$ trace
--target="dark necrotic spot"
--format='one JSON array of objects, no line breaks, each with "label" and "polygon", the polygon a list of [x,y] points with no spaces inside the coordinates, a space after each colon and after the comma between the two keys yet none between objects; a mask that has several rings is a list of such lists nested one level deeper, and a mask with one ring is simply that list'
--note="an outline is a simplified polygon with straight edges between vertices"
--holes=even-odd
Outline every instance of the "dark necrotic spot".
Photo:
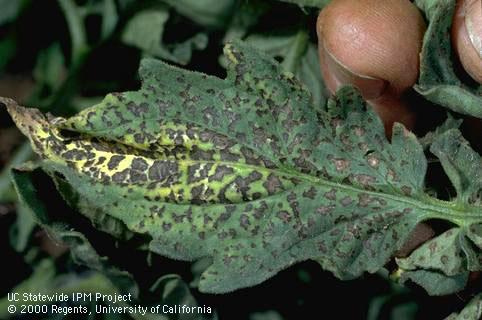
[{"label": "dark necrotic spot", "polygon": [[246,180],[248,183],[252,183],[256,181],[261,180],[262,176],[263,175],[259,172],[257,171],[252,171],[246,179]]},{"label": "dark necrotic spot", "polygon": [[199,149],[197,146],[193,146],[191,150],[191,154],[190,155],[193,160],[202,160],[209,161],[213,160],[214,151],[207,151]]},{"label": "dark necrotic spot", "polygon": [[168,177],[177,173],[178,167],[176,163],[171,161],[157,160],[156,160],[149,169],[148,172],[148,176],[150,180],[157,181],[165,180]]},{"label": "dark necrotic spot", "polygon": [[290,216],[289,212],[283,210],[283,211],[278,212],[277,217],[285,223],[289,223],[291,220],[291,214]]},{"label": "dark necrotic spot", "polygon": [[280,180],[277,176],[272,173],[268,176],[268,177],[265,183],[263,183],[263,185],[266,189],[267,190],[269,195],[271,195],[281,190],[282,190],[282,184]]},{"label": "dark necrotic spot", "polygon": [[326,198],[329,200],[334,200],[332,201],[336,200],[336,191],[338,190],[334,189],[329,190],[331,191],[325,193],[324,196]]},{"label": "dark necrotic spot", "polygon": [[112,156],[107,165],[109,170],[112,170],[116,168],[119,164],[125,157],[123,156],[117,155],[113,155],[115,156]]},{"label": "dark necrotic spot", "polygon": [[261,198],[262,197],[262,193],[258,192],[254,192],[252,195],[252,200],[257,200]]},{"label": "dark necrotic spot", "polygon": [[249,218],[248,215],[244,214],[243,213],[240,217],[240,225],[243,229],[247,230],[250,224]]},{"label": "dark necrotic spot", "polygon": [[67,151],[61,155],[68,160],[82,160],[87,158],[87,152],[86,152],[83,150],[77,149],[75,149]]},{"label": "dark necrotic spot", "polygon": [[208,176],[208,174],[213,165],[212,164],[208,164],[202,165],[198,163],[196,164],[190,165],[188,168],[188,183],[192,183],[200,181],[206,179]]},{"label": "dark necrotic spot", "polygon": [[241,193],[242,197],[242,198],[244,201],[248,201],[250,200],[247,193],[249,189],[249,180],[239,176],[237,176],[234,181],[234,183],[236,186],[237,192]]},{"label": "dark necrotic spot", "polygon": [[146,103],[142,103],[139,105],[133,102],[129,102],[127,105],[128,110],[132,112],[134,115],[139,116],[142,114],[140,113],[146,113],[148,110],[148,104]]},{"label": "dark necrotic spot", "polygon": [[303,197],[313,199],[315,199],[317,192],[317,191],[314,187],[310,187],[310,189],[304,192],[303,193]]},{"label": "dark necrotic spot", "polygon": [[171,229],[172,225],[172,224],[164,222],[162,226],[163,230],[167,232],[168,231]]},{"label": "dark necrotic spot", "polygon": [[225,175],[228,175],[233,173],[234,172],[233,168],[223,165],[218,165],[215,170],[215,171],[214,175],[210,176],[208,180],[209,182],[216,181],[222,181]]},{"label": "dark necrotic spot", "polygon": [[130,170],[130,179],[131,183],[142,183],[147,181],[147,177],[145,173],[139,172],[134,170]]},{"label": "dark necrotic spot", "polygon": [[147,162],[142,158],[134,158],[132,161],[131,168],[138,171],[143,171],[147,170],[148,166]]},{"label": "dark necrotic spot", "polygon": [[112,176],[112,180],[117,183],[123,183],[126,179],[130,170],[129,169],[125,169],[125,170],[116,173]]},{"label": "dark necrotic spot", "polygon": [[402,185],[401,190],[405,196],[410,196],[412,192],[412,189],[408,186],[403,186]]},{"label": "dark necrotic spot", "polygon": [[201,203],[204,201],[201,199],[204,187],[201,185],[199,186],[193,187],[191,190],[192,203],[195,204]]},{"label": "dark necrotic spot", "polygon": [[351,205],[353,202],[352,198],[348,196],[344,197],[341,201],[342,206],[346,207],[347,206]]},{"label": "dark necrotic spot", "polygon": [[139,144],[143,144],[145,139],[145,135],[138,133],[137,132],[134,136],[134,138],[135,142]]}]

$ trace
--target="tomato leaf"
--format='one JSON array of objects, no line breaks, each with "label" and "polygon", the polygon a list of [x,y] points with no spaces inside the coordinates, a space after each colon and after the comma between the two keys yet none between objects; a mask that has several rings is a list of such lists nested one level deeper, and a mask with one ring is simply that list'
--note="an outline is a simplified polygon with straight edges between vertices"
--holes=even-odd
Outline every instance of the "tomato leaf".
[{"label": "tomato leaf", "polygon": [[140,49],[147,55],[162,58],[178,64],[185,65],[190,62],[193,50],[205,50],[208,40],[206,33],[198,33],[191,38],[180,43],[168,44],[162,42],[165,29],[165,25],[169,18],[169,12],[167,8],[148,9],[138,12],[130,19],[125,28],[122,35],[122,39],[124,43],[134,46]]},{"label": "tomato leaf", "polygon": [[[482,226],[480,222],[481,208],[475,216],[469,216],[461,217],[457,222],[458,226],[449,230],[435,238],[425,243],[407,258],[397,260],[398,265],[404,270],[411,270],[404,278],[413,278],[413,270],[422,269],[431,270],[432,274],[437,273],[438,280],[436,281],[431,277],[419,277],[416,282],[422,285],[432,294],[447,294],[456,292],[464,288],[465,284],[463,281],[467,281],[469,271],[482,271]],[[452,201],[451,205],[455,207],[464,208],[474,205],[480,208],[482,203],[482,159],[469,145],[458,130],[451,129],[436,138],[431,147],[431,151],[439,158],[445,171],[457,192],[457,198]],[[434,282],[444,283],[448,281],[452,286],[447,285],[442,288],[438,286],[434,288]],[[458,281],[450,281],[455,277]]]},{"label": "tomato leaf", "polygon": [[35,150],[42,158],[42,169],[68,184],[76,196],[78,209],[87,217],[98,211],[120,221],[131,231],[151,237],[150,250],[172,258],[191,261],[211,256],[212,263],[199,279],[200,291],[221,293],[260,283],[288,266],[312,258],[341,279],[351,279],[381,269],[404,243],[415,226],[421,221],[436,218],[463,225],[482,221],[479,202],[459,204],[435,199],[424,193],[424,180],[427,166],[422,147],[414,135],[397,123],[394,127],[391,142],[386,139],[382,122],[354,88],[345,87],[323,108],[314,109],[309,93],[301,83],[271,58],[242,43],[235,42],[226,45],[225,52],[229,62],[227,79],[222,79],[176,68],[155,60],[144,60],[140,70],[143,85],[139,91],[107,95],[103,102],[68,119],[47,117],[36,110],[20,107],[10,100],[2,99],[19,128],[29,137]]},{"label": "tomato leaf", "polygon": [[424,12],[429,23],[428,28],[425,34],[421,55],[420,70],[420,74],[418,82],[414,88],[428,100],[457,112],[473,116],[478,118],[482,118],[482,86],[475,87],[467,85],[460,80],[454,70],[452,49],[450,35],[450,30],[455,7],[455,0],[417,0],[416,3]]},{"label": "tomato leaf", "polygon": [[324,82],[320,72],[320,68],[318,56],[317,46],[309,41],[309,35],[304,31],[300,30],[297,32],[275,33],[267,34],[254,34],[247,37],[244,41],[271,56],[277,58],[282,58],[281,64],[284,70],[293,73],[307,88],[310,92],[312,97],[312,104],[319,108],[325,106],[328,94],[327,90],[324,86]]},{"label": "tomato leaf", "polygon": [[472,299],[469,303],[459,314],[455,314],[455,313],[446,318],[446,320],[477,320],[481,318],[482,316],[482,294],[480,294],[472,298]]}]

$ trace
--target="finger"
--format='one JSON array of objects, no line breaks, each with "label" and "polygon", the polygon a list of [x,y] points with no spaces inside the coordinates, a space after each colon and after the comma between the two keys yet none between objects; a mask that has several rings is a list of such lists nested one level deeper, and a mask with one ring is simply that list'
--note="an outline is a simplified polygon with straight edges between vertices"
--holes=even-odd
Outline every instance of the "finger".
[{"label": "finger", "polygon": [[480,83],[482,83],[482,0],[458,0],[452,26],[452,42],[455,50],[465,71],[475,80]]},{"label": "finger", "polygon": [[382,119],[389,135],[394,121],[403,123],[411,129],[414,123],[414,115],[402,96],[417,81],[419,69],[419,53],[421,49],[423,36],[426,27],[423,19],[417,8],[409,0],[334,0],[321,11],[317,23],[317,29],[319,44],[319,57],[322,74],[329,90],[334,93],[340,86],[350,84],[359,88],[362,94],[374,107]]}]

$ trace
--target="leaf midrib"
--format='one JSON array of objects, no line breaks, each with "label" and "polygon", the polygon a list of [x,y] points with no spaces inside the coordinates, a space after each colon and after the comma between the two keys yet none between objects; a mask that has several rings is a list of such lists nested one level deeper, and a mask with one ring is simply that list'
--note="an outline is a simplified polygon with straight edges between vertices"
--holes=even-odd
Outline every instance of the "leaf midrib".
[{"label": "leaf midrib", "polygon": [[[465,226],[474,222],[472,221],[482,221],[482,214],[477,214],[477,207],[461,208],[456,202],[450,201],[446,201],[431,197],[421,191],[419,194],[420,199],[410,198],[400,194],[393,194],[376,191],[372,191],[323,179],[291,169],[285,166],[280,166],[275,169],[264,167],[260,167],[244,163],[223,161],[191,160],[177,160],[188,164],[190,163],[221,164],[234,167],[243,167],[249,170],[262,170],[275,173],[279,175],[302,180],[314,184],[334,188],[337,190],[343,190],[347,193],[364,193],[375,197],[384,198],[395,202],[402,203],[409,207],[418,209],[422,212],[421,216],[422,220],[433,218],[437,218],[447,220],[460,226]],[[211,204],[204,204],[200,206],[208,206]],[[482,207],[478,211],[482,211]]]},{"label": "leaf midrib", "polygon": [[[446,201],[431,197],[424,193],[421,193],[421,199],[410,198],[402,195],[396,195],[375,191],[371,191],[340,183],[331,181],[316,177],[293,170],[286,170],[272,169],[263,167],[263,169],[278,173],[284,176],[300,179],[314,184],[328,186],[340,190],[346,190],[347,192],[364,193],[373,196],[385,198],[397,202],[403,203],[415,208],[428,212],[421,215],[425,218],[439,218],[451,221],[459,225],[461,219],[470,219],[482,221],[482,214],[477,214],[476,207],[469,211],[458,208],[449,208],[458,205],[454,202]],[[202,161],[206,163],[233,165],[241,166],[253,170],[260,170],[255,166],[247,164],[218,161]],[[186,160],[186,162],[196,163],[201,161]],[[432,214],[427,213],[432,212]]]}]

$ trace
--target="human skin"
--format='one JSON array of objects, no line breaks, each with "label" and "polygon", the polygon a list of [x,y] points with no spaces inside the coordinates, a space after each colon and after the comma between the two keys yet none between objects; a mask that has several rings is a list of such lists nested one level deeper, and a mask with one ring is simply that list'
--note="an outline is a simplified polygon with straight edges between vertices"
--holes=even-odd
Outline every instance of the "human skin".
[{"label": "human skin", "polygon": [[[319,13],[317,24],[318,48],[321,72],[328,90],[333,94],[341,85],[355,85],[378,114],[384,123],[387,136],[391,136],[391,129],[394,122],[401,122],[409,129],[413,129],[416,118],[405,95],[416,82],[419,74],[419,57],[426,25],[417,7],[407,0],[334,0]],[[451,32],[453,47],[465,70],[474,80],[482,84],[482,0],[458,0]],[[429,224],[421,223],[415,229],[407,242],[396,254],[400,257],[406,257],[421,244],[433,237],[435,233]],[[473,136],[481,137],[481,119],[471,119],[467,122]]]},{"label": "human skin", "polygon": [[457,3],[451,31],[452,45],[465,71],[476,81],[482,84],[482,0],[459,0]]},{"label": "human skin", "polygon": [[373,107],[382,119],[389,137],[394,122],[401,122],[409,129],[413,129],[415,122],[415,114],[410,107],[406,98],[406,93],[416,82],[419,72],[419,57],[426,25],[422,16],[417,7],[407,0],[334,0],[322,10],[318,18],[317,27],[320,65],[322,74],[328,89],[333,93],[341,86],[350,84],[359,88],[363,96]]}]

